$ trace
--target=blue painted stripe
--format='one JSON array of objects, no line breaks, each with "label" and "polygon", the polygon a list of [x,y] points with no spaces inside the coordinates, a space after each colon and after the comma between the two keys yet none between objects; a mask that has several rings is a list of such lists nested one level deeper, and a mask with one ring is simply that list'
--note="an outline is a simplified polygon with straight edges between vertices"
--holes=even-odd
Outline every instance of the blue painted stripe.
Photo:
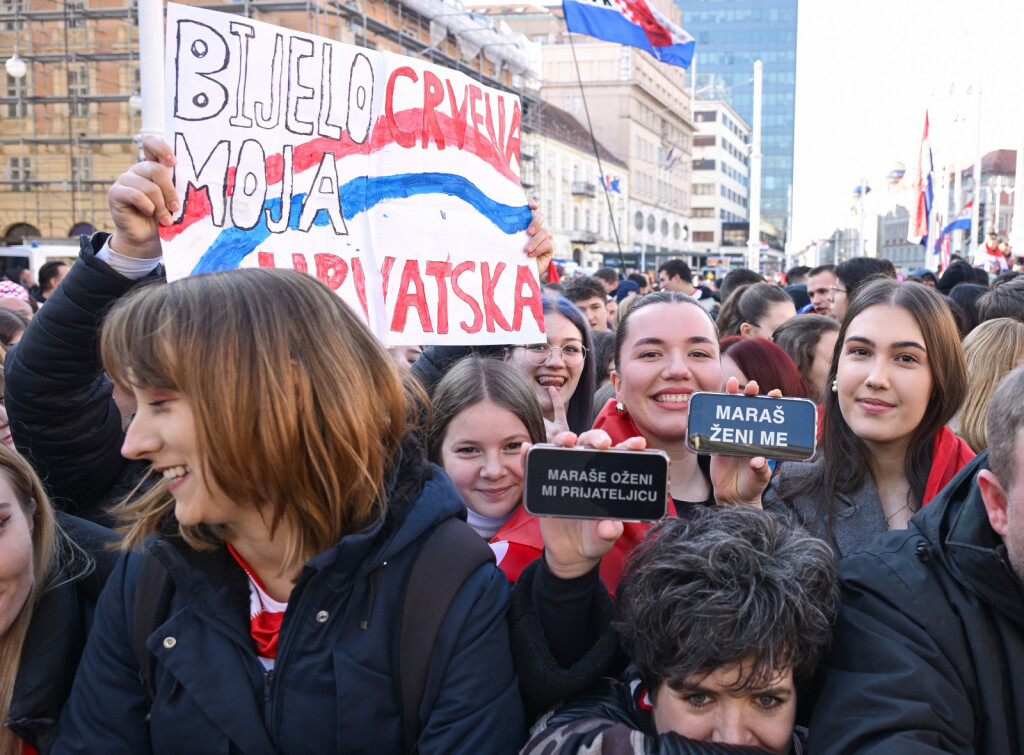
[{"label": "blue painted stripe", "polygon": [[[489,220],[504,233],[511,234],[526,230],[532,218],[532,213],[528,206],[510,206],[496,202],[463,176],[440,173],[419,173],[355,178],[339,188],[339,197],[344,218],[348,220],[386,200],[428,194],[441,194],[460,198]],[[237,268],[244,258],[271,235],[266,225],[266,216],[263,212],[259,225],[249,231],[233,228],[223,230],[194,267],[192,275]],[[305,194],[292,195],[288,229],[297,230]],[[275,217],[280,217],[280,198],[266,200],[264,207]],[[324,226],[330,223],[327,213],[320,211],[314,220],[314,225]]]}]

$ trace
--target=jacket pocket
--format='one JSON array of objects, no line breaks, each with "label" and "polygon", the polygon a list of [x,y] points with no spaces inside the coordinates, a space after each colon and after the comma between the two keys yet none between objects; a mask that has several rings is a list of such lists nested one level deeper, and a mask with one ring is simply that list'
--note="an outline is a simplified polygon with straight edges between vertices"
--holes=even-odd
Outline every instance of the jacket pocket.
[{"label": "jacket pocket", "polygon": [[397,700],[395,683],[391,676],[369,668],[355,659],[345,649],[339,648],[334,651],[334,664],[337,687],[337,740],[340,753],[368,753],[397,752],[401,750],[402,734],[401,715]]}]

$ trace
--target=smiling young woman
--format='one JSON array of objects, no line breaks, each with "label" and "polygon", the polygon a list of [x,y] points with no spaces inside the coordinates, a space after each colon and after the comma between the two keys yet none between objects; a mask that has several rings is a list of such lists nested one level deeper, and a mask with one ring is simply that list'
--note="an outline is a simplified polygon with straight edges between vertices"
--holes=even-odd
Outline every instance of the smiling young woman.
[{"label": "smiling young woman", "polygon": [[534,393],[519,372],[509,365],[492,358],[467,357],[452,367],[437,386],[434,394],[432,420],[424,434],[430,459],[444,469],[452,479],[466,506],[469,525],[492,544],[498,565],[511,581],[515,581],[524,567],[541,555],[543,546],[538,524],[521,506],[523,494],[523,448],[526,443],[545,443],[546,435],[543,418]]},{"label": "smiling young woman", "polygon": [[866,283],[852,302],[840,330],[824,396],[821,438],[817,458],[811,462],[786,464],[764,497],[765,506],[783,506],[793,510],[815,533],[831,542],[841,556],[859,549],[887,529],[904,528],[911,515],[929,501],[975,453],[947,427],[966,394],[967,372],[955,324],[941,296],[928,287],[885,278]]},{"label": "smiling young woman", "polygon": [[566,430],[579,433],[589,428],[596,382],[590,330],[585,316],[576,306],[562,296],[546,296],[543,301],[546,342],[521,346],[508,346],[505,351],[505,360],[524,376],[536,395],[544,418],[549,440],[559,432]]},{"label": "smiling young woman", "polygon": [[[404,588],[422,541],[464,506],[448,478],[434,473],[412,431],[425,398],[412,376],[398,366],[350,308],[320,281],[296,271],[245,269],[139,288],[114,305],[102,327],[101,348],[108,375],[135,394],[139,407],[122,446],[124,455],[149,462],[159,479],[149,492],[119,508],[127,549],[148,548],[148,557],[162,564],[174,584],[166,621],[151,632],[153,700],[147,700],[133,646],[132,601],[144,561],[135,551],[122,560],[101,603],[58,744],[62,752],[237,749],[247,751],[400,749],[402,738],[393,646]],[[431,679],[419,708],[420,746],[447,751],[472,741],[471,749],[513,751],[521,736],[522,722],[505,621],[509,589],[504,575],[488,562],[472,573],[455,595],[430,657]],[[106,713],[113,704],[126,713],[113,720]]]}]

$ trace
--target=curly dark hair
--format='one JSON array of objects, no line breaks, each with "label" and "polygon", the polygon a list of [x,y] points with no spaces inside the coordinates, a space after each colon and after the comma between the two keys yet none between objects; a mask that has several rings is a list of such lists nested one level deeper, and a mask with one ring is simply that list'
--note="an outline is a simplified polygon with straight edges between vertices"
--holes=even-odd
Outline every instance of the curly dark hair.
[{"label": "curly dark hair", "polygon": [[617,614],[616,625],[624,648],[637,668],[649,692],[654,694],[663,680],[675,685],[695,674],[711,674],[718,668],[742,662],[746,671],[736,689],[745,693],[765,684],[781,669],[792,669],[797,685],[807,684],[831,638],[831,626],[838,603],[838,589],[833,555],[829,546],[789,520],[746,507],[728,508],[713,507],[701,510],[691,519],[669,518],[657,524],[630,557],[616,595]]}]

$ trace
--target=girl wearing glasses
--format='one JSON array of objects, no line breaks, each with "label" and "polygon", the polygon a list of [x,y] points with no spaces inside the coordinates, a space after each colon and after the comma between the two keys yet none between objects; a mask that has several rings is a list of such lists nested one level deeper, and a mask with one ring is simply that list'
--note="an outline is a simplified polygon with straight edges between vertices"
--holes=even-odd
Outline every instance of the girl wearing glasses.
[{"label": "girl wearing glasses", "polygon": [[583,313],[563,296],[544,298],[543,306],[547,342],[523,346],[509,346],[505,352],[505,361],[523,375],[535,393],[543,414],[548,441],[552,441],[559,432],[568,431],[579,433],[589,429],[596,381],[593,360],[588,359],[592,346],[589,325]]}]

